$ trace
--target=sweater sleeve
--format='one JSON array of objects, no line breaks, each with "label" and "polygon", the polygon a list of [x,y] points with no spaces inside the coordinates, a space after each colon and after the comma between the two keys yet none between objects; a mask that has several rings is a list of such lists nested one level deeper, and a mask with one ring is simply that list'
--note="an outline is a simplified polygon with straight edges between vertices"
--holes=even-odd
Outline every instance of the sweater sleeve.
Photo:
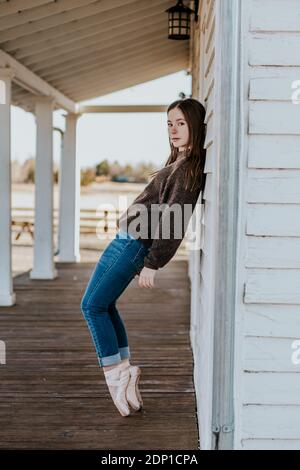
[{"label": "sweater sleeve", "polygon": [[160,204],[162,208],[161,213],[152,244],[148,253],[144,260],[144,266],[148,268],[156,270],[165,266],[175,254],[181,243],[185,235],[188,225],[190,219],[199,196],[199,190],[195,190],[191,191],[184,188],[184,183],[183,172],[176,170],[168,180],[164,189]]}]

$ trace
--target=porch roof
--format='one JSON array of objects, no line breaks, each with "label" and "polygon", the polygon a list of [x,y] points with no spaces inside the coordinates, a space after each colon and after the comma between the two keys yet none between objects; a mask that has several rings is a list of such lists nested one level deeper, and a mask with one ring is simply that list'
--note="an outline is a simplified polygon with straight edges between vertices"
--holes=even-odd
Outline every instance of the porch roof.
[{"label": "porch roof", "polygon": [[33,111],[33,96],[43,94],[57,98],[55,108],[76,109],[76,103],[145,82],[189,67],[189,41],[172,41],[168,39],[168,24],[165,10],[174,4],[174,0],[75,0],[10,0],[0,0],[0,66],[10,66],[17,71],[12,84],[12,103]]}]

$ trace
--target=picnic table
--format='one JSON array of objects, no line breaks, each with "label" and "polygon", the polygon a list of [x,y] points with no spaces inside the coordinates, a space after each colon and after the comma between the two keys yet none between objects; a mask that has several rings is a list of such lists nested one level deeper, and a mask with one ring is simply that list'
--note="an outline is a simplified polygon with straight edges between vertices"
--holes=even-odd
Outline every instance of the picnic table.
[{"label": "picnic table", "polygon": [[[117,227],[117,219],[119,216],[119,209],[112,210],[82,209],[80,212],[80,234],[94,234],[99,231],[105,233],[115,232]],[[16,233],[15,240],[19,240],[24,233],[29,233],[32,239],[34,239],[34,208],[18,207],[12,208],[12,230]],[[53,209],[53,222],[54,230],[58,231],[58,220],[59,216],[58,209]]]}]

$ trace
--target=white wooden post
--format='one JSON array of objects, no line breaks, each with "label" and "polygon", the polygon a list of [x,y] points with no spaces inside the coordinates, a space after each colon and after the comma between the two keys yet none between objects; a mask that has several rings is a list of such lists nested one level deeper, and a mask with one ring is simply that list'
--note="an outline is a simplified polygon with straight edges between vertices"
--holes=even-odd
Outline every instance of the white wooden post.
[{"label": "white wooden post", "polygon": [[13,291],[12,260],[11,229],[11,81],[14,74],[14,70],[7,68],[0,68],[0,306],[9,306],[14,305],[16,301],[16,297]]},{"label": "white wooden post", "polygon": [[59,226],[58,241],[59,253],[58,257],[60,262],[80,262],[80,166],[76,158],[76,127],[78,115],[71,113],[66,114],[66,130],[64,134],[60,170],[60,191],[59,214]]},{"label": "white wooden post", "polygon": [[30,274],[30,279],[54,279],[57,275],[54,264],[53,217],[53,124],[53,114],[54,100],[50,97],[37,97],[35,105],[36,112],[37,134],[36,161],[35,170],[35,218],[34,241],[34,255],[33,268]]}]

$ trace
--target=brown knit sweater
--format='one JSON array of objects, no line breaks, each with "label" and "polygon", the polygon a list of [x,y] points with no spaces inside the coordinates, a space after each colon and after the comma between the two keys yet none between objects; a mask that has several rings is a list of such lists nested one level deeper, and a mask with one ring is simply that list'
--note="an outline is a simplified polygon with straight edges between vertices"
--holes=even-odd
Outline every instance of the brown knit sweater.
[{"label": "brown knit sweater", "polygon": [[175,254],[184,237],[190,218],[198,200],[200,192],[200,188],[192,191],[184,189],[184,178],[187,161],[183,152],[179,152],[177,160],[173,163],[161,169],[152,179],[143,190],[135,199],[125,212],[123,212],[117,222],[118,227],[127,232],[135,238],[141,240],[145,246],[151,248],[144,260],[144,266],[156,270],[166,265]]}]

